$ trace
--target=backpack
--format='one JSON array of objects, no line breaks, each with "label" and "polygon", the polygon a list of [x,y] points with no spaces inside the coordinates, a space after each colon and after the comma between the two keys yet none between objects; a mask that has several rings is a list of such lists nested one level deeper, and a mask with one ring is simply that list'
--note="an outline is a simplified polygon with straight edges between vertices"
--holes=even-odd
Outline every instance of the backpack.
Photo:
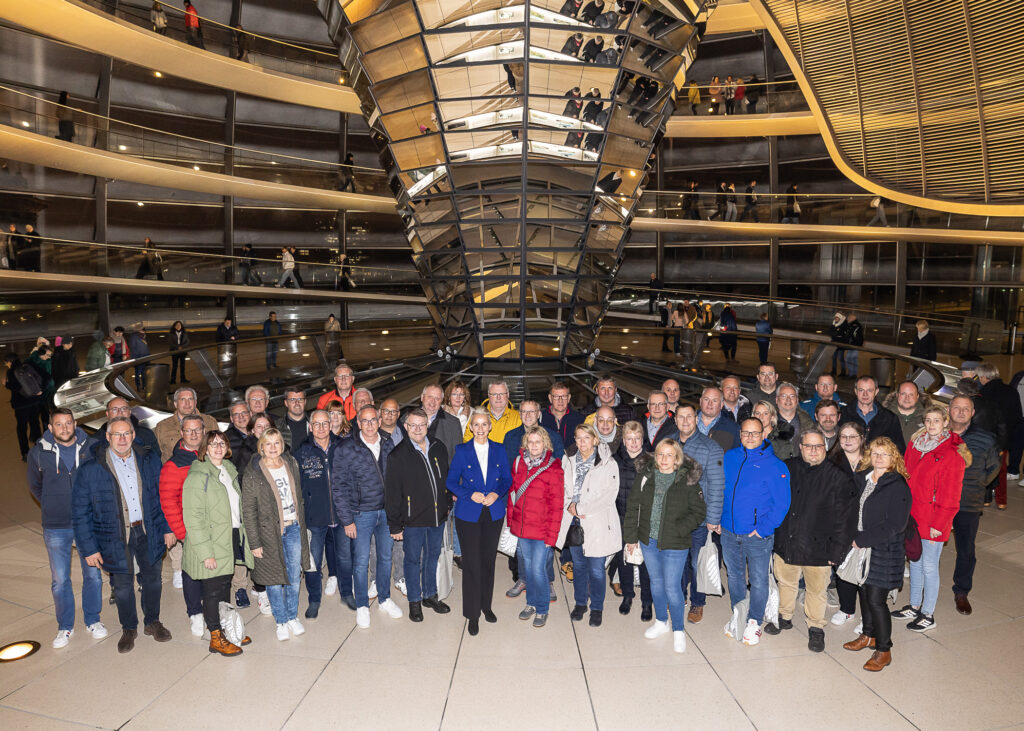
[{"label": "backpack", "polygon": [[35,397],[41,394],[42,390],[42,382],[40,377],[36,370],[29,365],[23,363],[14,369],[14,376],[18,383],[21,394],[26,397]]}]

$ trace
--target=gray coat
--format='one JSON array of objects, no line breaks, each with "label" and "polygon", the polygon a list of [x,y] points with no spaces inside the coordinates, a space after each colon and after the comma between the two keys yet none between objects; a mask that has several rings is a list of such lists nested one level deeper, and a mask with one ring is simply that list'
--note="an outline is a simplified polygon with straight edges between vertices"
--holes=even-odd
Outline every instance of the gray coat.
[{"label": "gray coat", "polygon": [[[260,456],[256,455],[252,458],[243,476],[241,495],[243,521],[250,546],[254,550],[263,548],[262,558],[255,557],[252,578],[254,583],[269,585],[283,585],[289,583],[284,554],[282,538],[284,531],[282,504],[269,472]],[[301,474],[297,462],[289,453],[281,457],[289,474],[289,481],[300,527],[301,562],[300,569],[304,570],[310,563],[309,548],[301,483]]]}]

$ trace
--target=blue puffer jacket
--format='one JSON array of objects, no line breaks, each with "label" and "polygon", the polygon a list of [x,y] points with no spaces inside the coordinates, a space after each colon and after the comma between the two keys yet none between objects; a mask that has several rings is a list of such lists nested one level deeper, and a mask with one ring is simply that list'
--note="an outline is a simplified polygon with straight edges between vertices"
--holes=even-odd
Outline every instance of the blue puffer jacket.
[{"label": "blue puffer jacket", "polygon": [[787,514],[790,504],[789,470],[784,463],[775,456],[769,443],[765,441],[756,449],[747,449],[743,446],[727,451],[724,456],[724,471],[725,483],[721,527],[737,535],[746,535],[755,530],[762,537],[771,536]]},{"label": "blue puffer jacket", "polygon": [[395,446],[389,434],[379,429],[381,444],[379,459],[375,461],[373,454],[359,431],[354,431],[350,437],[341,441],[334,453],[331,472],[331,493],[339,523],[344,526],[353,524],[357,513],[385,509],[384,479],[386,474],[387,457]]},{"label": "blue puffer jacket", "polygon": [[331,469],[335,452],[342,439],[331,433],[327,452],[318,446],[311,435],[293,450],[292,454],[299,466],[301,478],[301,486],[305,509],[307,527],[322,527],[338,524],[337,514],[332,500],[331,477]]},{"label": "blue puffer jacket", "polygon": [[[100,552],[103,561],[102,568],[111,573],[133,573],[133,566],[127,562],[124,538],[127,532],[122,518],[122,495],[115,476],[107,464],[107,449],[95,449],[95,458],[80,466],[75,476],[72,492],[72,518],[75,538],[80,554],[84,557]],[[158,487],[161,465],[158,451],[133,445],[142,481],[141,498],[144,526],[148,541],[150,562],[158,563],[165,552],[164,535],[171,532],[160,506]]]},{"label": "blue puffer jacket", "polygon": [[72,487],[74,476],[79,466],[92,458],[93,443],[81,427],[77,427],[74,447],[76,456],[75,467],[70,470],[61,462],[59,448],[49,428],[30,450],[27,459],[27,478],[32,495],[39,501],[42,509],[41,522],[43,529],[68,529],[72,527]]},{"label": "blue puffer jacket", "polygon": [[722,448],[712,439],[697,431],[682,444],[684,454],[694,459],[702,468],[700,483],[706,505],[706,524],[719,525],[722,517],[724,488],[725,482],[723,467],[724,454]]}]

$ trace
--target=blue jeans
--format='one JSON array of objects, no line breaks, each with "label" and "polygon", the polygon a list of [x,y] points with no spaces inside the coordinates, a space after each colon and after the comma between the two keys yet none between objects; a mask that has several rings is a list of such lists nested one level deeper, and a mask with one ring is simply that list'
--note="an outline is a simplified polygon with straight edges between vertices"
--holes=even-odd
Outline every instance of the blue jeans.
[{"label": "blue jeans", "polygon": [[604,569],[606,557],[585,557],[582,546],[570,546],[574,570],[574,596],[576,605],[586,607],[589,599],[591,610],[602,611],[607,587]]},{"label": "blue jeans", "polygon": [[295,272],[294,270],[285,270],[279,280],[277,284],[278,287],[282,287],[286,286],[286,282],[291,282],[297,289],[299,287]]},{"label": "blue jeans", "polygon": [[382,603],[390,598],[392,549],[393,540],[391,539],[385,511],[381,509],[356,513],[354,522],[358,534],[353,542],[353,573],[354,597],[358,607],[369,607],[368,586],[368,567],[371,538],[375,541],[376,553],[376,567],[378,602]]},{"label": "blue jeans", "polygon": [[444,536],[445,524],[438,527],[406,527],[403,531],[404,555],[404,570],[409,602],[420,602],[425,597],[433,597],[437,595],[437,568]]},{"label": "blue jeans", "polygon": [[[70,575],[73,543],[74,539],[73,528],[61,529],[43,528],[43,535],[49,559],[51,574],[51,588],[59,630],[73,630],[75,623],[75,599]],[[85,562],[85,558],[79,554],[83,576],[82,595],[82,610],[86,626],[99,622],[102,603],[102,574],[99,568],[91,567]]]},{"label": "blue jeans", "polygon": [[662,550],[658,548],[656,539],[651,538],[648,544],[640,543],[645,565],[648,567],[655,614],[657,621],[667,622],[670,616],[673,631],[685,631],[685,601],[682,590],[682,578],[689,554],[689,549],[675,550],[670,549]]},{"label": "blue jeans", "polygon": [[553,580],[554,571],[552,549],[541,540],[519,538],[517,545],[517,559],[520,563],[519,570],[520,579],[526,583],[526,602],[528,606],[533,606],[538,614],[548,615],[550,603],[550,584]]},{"label": "blue jeans", "polygon": [[910,562],[910,604],[915,607],[920,607],[923,614],[933,616],[939,592],[939,560],[944,544],[940,541],[922,539],[922,554],[919,560]]},{"label": "blue jeans", "polygon": [[269,341],[265,343],[266,349],[266,365],[267,369],[273,368],[277,366],[277,358],[279,347],[277,341]]},{"label": "blue jeans", "polygon": [[855,349],[846,349],[844,355],[847,375],[850,377],[856,377],[858,374],[859,350]]},{"label": "blue jeans", "polygon": [[344,533],[342,526],[309,526],[311,559],[317,570],[305,572],[305,582],[308,598],[311,603],[322,601],[322,561],[326,552],[328,566],[334,568],[337,573],[333,574],[337,579],[341,598],[352,595],[352,573],[351,542]]},{"label": "blue jeans", "polygon": [[748,573],[750,588],[750,601],[747,619],[754,619],[760,624],[763,620],[768,594],[769,568],[774,541],[774,536],[756,537],[735,534],[723,528],[721,535],[721,548],[728,575],[728,584],[731,606],[734,606],[745,598],[747,593]]},{"label": "blue jeans", "polygon": [[298,522],[286,527],[282,539],[282,543],[288,584],[280,585],[267,585],[266,589],[274,618],[279,625],[297,618],[298,608],[300,578],[302,574],[301,568],[301,531]]},{"label": "blue jeans", "polygon": [[703,524],[691,533],[691,547],[689,551],[689,559],[684,570],[682,585],[685,600],[688,593],[691,604],[691,608],[706,606],[706,595],[697,591],[697,559],[700,551],[706,543],[708,538],[707,524]]}]

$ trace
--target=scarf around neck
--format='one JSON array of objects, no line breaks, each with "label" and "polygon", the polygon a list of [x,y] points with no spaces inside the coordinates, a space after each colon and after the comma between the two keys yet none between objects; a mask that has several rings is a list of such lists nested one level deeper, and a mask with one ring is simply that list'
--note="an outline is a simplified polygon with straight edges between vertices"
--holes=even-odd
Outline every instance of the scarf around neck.
[{"label": "scarf around neck", "polygon": [[921,454],[925,454],[933,450],[946,440],[950,438],[950,433],[948,429],[942,432],[938,437],[931,437],[926,431],[912,441],[914,446]]}]

